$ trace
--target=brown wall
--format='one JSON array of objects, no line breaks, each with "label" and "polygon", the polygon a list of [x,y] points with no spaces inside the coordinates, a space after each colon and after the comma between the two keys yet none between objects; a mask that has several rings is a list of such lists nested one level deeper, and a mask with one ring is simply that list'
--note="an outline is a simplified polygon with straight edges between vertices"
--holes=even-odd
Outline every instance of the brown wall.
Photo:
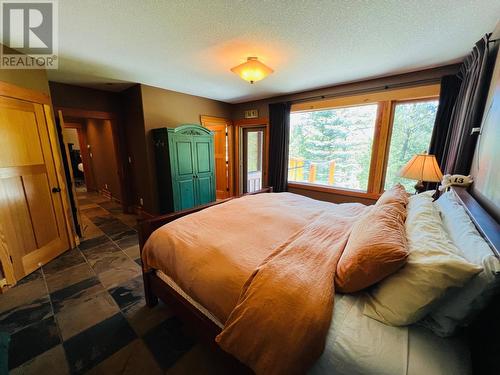
[{"label": "brown wall", "polygon": [[317,100],[321,99],[321,96],[342,96],[371,91],[379,91],[388,85],[410,85],[413,83],[424,80],[437,81],[444,75],[457,73],[459,68],[459,64],[455,64],[436,68],[415,72],[378,78],[374,79],[332,86],[315,90],[310,90],[293,94],[274,97],[262,100],[240,103],[233,106],[232,115],[233,120],[244,118],[244,111],[251,109],[259,109],[259,117],[269,117],[268,106],[271,103],[300,100],[313,97]]},{"label": "brown wall", "polygon": [[118,175],[118,167],[114,149],[114,145],[111,122],[108,120],[96,120],[90,119],[86,121],[86,129],[87,141],[90,146],[90,151],[93,155],[90,159],[91,168],[95,183],[98,190],[109,190],[114,197],[121,201],[120,181]]},{"label": "brown wall", "polygon": [[200,124],[200,115],[206,115],[227,118],[231,118],[231,105],[223,102],[143,85],[138,85],[123,92],[126,126],[126,133],[128,148],[132,161],[130,171],[133,176],[134,184],[132,195],[136,204],[143,198],[143,206],[146,211],[152,213],[158,213],[158,194],[157,187],[155,157],[151,133],[152,129],[163,127],[175,127],[185,123]]},{"label": "brown wall", "polygon": [[87,88],[66,84],[54,82],[50,81],[49,85],[53,103],[56,108],[71,108],[95,111],[114,112],[118,112],[120,108],[121,95],[117,93]]}]

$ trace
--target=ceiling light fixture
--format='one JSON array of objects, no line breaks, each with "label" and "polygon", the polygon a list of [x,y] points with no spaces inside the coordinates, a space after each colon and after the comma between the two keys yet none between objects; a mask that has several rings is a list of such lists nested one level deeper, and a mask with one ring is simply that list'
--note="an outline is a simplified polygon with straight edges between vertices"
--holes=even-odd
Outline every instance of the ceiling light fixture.
[{"label": "ceiling light fixture", "polygon": [[239,75],[243,79],[247,81],[252,84],[263,79],[273,72],[273,70],[261,62],[259,61],[257,57],[248,57],[246,62],[239,65],[230,69],[232,72]]}]

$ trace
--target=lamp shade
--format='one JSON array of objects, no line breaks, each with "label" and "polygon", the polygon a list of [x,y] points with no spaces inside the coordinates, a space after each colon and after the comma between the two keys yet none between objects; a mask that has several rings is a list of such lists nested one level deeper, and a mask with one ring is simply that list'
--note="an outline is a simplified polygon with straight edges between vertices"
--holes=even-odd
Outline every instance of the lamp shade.
[{"label": "lamp shade", "polygon": [[434,182],[438,182],[442,180],[443,175],[439,167],[436,159],[434,155],[422,154],[418,154],[413,156],[407,164],[399,171],[398,175],[405,178],[421,181]]},{"label": "lamp shade", "polygon": [[239,75],[243,79],[251,83],[252,84],[263,79],[273,72],[273,70],[261,62],[259,61],[257,57],[248,57],[246,62],[232,68],[231,71]]}]

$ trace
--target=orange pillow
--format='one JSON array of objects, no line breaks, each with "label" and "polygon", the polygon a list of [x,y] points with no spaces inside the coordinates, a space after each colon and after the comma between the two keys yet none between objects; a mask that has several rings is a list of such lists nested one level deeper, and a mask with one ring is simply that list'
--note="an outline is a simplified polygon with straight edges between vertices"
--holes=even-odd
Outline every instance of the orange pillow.
[{"label": "orange pillow", "polygon": [[380,205],[390,203],[399,203],[405,206],[407,205],[409,200],[408,198],[408,194],[405,189],[403,185],[399,184],[395,184],[391,189],[387,190],[380,196],[375,205]]},{"label": "orange pillow", "polygon": [[394,203],[371,206],[369,211],[354,225],[346,246],[337,266],[337,270],[335,278],[336,290],[340,292],[351,293],[364,289],[378,282],[396,271],[405,264],[409,253],[408,249],[404,222],[406,215],[406,210],[402,205]]}]

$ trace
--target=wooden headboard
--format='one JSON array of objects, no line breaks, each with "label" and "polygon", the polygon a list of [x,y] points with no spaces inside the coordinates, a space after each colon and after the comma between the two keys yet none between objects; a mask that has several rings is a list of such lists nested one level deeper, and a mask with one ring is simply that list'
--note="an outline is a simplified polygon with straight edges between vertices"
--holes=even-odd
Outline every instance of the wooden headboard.
[{"label": "wooden headboard", "polygon": [[[468,328],[466,333],[471,351],[473,371],[473,374],[486,374],[496,375],[500,374],[500,365],[498,358],[500,351],[500,342],[497,337],[500,337],[500,295],[496,294],[490,304],[475,320]],[[464,188],[451,187],[457,194],[462,205],[481,234],[488,243],[497,257],[500,255],[500,224],[469,191]]]}]

